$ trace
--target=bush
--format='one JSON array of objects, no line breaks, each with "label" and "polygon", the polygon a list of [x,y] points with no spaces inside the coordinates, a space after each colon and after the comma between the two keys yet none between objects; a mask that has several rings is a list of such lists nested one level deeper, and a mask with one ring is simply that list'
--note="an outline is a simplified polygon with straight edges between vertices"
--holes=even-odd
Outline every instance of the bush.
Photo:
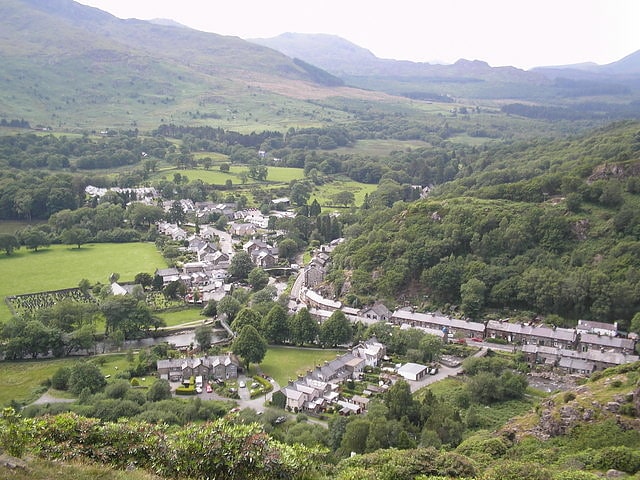
[{"label": "bush", "polygon": [[176,395],[195,395],[196,391],[195,387],[191,386],[189,387],[177,387],[175,391]]},{"label": "bush", "polygon": [[63,391],[68,389],[68,383],[71,371],[70,367],[61,367],[52,375],[51,380],[51,386],[55,389],[59,390],[63,390]]},{"label": "bush", "polygon": [[630,474],[633,474],[640,471],[640,453],[636,449],[624,446],[615,446],[611,447],[606,447],[597,452],[594,461],[596,467],[603,470],[613,469],[623,471]]},{"label": "bush", "polygon": [[487,470],[481,478],[484,480],[552,480],[552,475],[550,471],[537,463],[509,461],[504,461]]}]

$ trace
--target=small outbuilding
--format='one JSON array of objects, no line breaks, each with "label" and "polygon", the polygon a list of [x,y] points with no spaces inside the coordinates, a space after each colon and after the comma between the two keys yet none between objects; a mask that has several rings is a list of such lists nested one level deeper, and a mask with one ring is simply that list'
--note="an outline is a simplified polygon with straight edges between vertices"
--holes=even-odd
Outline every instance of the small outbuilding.
[{"label": "small outbuilding", "polygon": [[419,364],[413,363],[406,363],[399,368],[397,372],[400,375],[405,379],[408,380],[416,381],[421,379],[428,374],[429,370],[427,366]]}]

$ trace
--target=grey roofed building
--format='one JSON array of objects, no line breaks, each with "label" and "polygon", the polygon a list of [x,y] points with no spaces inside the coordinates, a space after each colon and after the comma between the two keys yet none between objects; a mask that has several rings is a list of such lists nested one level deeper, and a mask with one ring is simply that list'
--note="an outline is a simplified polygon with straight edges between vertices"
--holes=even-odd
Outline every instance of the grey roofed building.
[{"label": "grey roofed building", "polygon": [[570,373],[575,373],[584,375],[588,375],[594,372],[596,368],[595,363],[587,360],[577,358],[561,357],[558,363],[558,367]]},{"label": "grey roofed building", "polygon": [[592,348],[617,351],[624,353],[633,353],[635,348],[635,341],[631,339],[617,337],[613,337],[608,335],[600,335],[589,333],[582,333],[579,337],[579,345],[582,350],[585,351]]}]

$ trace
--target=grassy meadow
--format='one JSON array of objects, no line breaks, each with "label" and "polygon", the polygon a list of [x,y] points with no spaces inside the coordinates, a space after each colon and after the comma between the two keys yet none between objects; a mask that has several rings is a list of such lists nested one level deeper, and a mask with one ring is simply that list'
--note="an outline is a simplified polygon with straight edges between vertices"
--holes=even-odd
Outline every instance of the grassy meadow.
[{"label": "grassy meadow", "polygon": [[[166,268],[166,263],[154,245],[150,243],[128,243],[124,244],[88,244],[79,249],[66,245],[54,245],[35,252],[22,248],[9,256],[0,255],[0,278],[4,278],[0,285],[0,298],[4,299],[6,296],[77,287],[81,279],[87,279],[93,284],[98,282],[107,283],[109,275],[118,272],[122,281],[131,281],[137,273],[144,272],[153,273],[156,268]],[[0,320],[6,320],[10,314],[6,305],[3,301],[0,307]]]},{"label": "grassy meadow", "polygon": [[[248,166],[244,165],[231,165],[228,172],[221,172],[218,166],[212,166],[209,170],[201,169],[184,169],[170,168],[160,170],[154,174],[153,179],[162,179],[160,178],[172,179],[174,174],[178,173],[183,176],[187,177],[189,181],[195,180],[199,179],[208,184],[217,185],[225,185],[227,180],[231,180],[234,186],[242,186],[242,173],[246,174],[249,170]],[[299,180],[304,178],[304,174],[303,169],[298,168],[280,167],[268,166],[267,183],[288,183],[293,180]],[[259,183],[248,177],[244,180],[246,185]]]}]

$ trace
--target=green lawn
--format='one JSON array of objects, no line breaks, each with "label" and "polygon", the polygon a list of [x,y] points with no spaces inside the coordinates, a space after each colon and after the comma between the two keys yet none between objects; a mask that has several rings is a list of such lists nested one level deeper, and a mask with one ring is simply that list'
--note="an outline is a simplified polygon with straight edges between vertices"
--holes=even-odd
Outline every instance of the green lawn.
[{"label": "green lawn", "polygon": [[202,307],[198,307],[196,308],[190,308],[182,310],[156,313],[154,314],[165,321],[166,326],[174,326],[196,321],[203,321],[206,317],[200,314]]},{"label": "green lawn", "polygon": [[[119,273],[121,281],[132,281],[137,273],[144,272],[153,273],[156,268],[166,268],[166,263],[154,245],[150,243],[127,243],[125,244],[88,244],[79,249],[65,245],[56,245],[33,252],[23,248],[15,252],[10,256],[0,255],[0,276],[3,280],[0,284],[0,299],[4,300],[5,296],[77,287],[81,279],[87,279],[93,284],[98,282],[107,283],[109,275],[114,272]],[[9,318],[9,311],[4,301],[0,305],[0,321]]]},{"label": "green lawn", "polygon": [[300,348],[278,347],[270,346],[264,360],[259,366],[263,373],[272,377],[282,386],[285,386],[290,379],[294,379],[299,375],[305,375],[308,370],[312,370],[317,365],[321,365],[326,361],[332,360],[344,352],[337,350],[311,349]]}]

